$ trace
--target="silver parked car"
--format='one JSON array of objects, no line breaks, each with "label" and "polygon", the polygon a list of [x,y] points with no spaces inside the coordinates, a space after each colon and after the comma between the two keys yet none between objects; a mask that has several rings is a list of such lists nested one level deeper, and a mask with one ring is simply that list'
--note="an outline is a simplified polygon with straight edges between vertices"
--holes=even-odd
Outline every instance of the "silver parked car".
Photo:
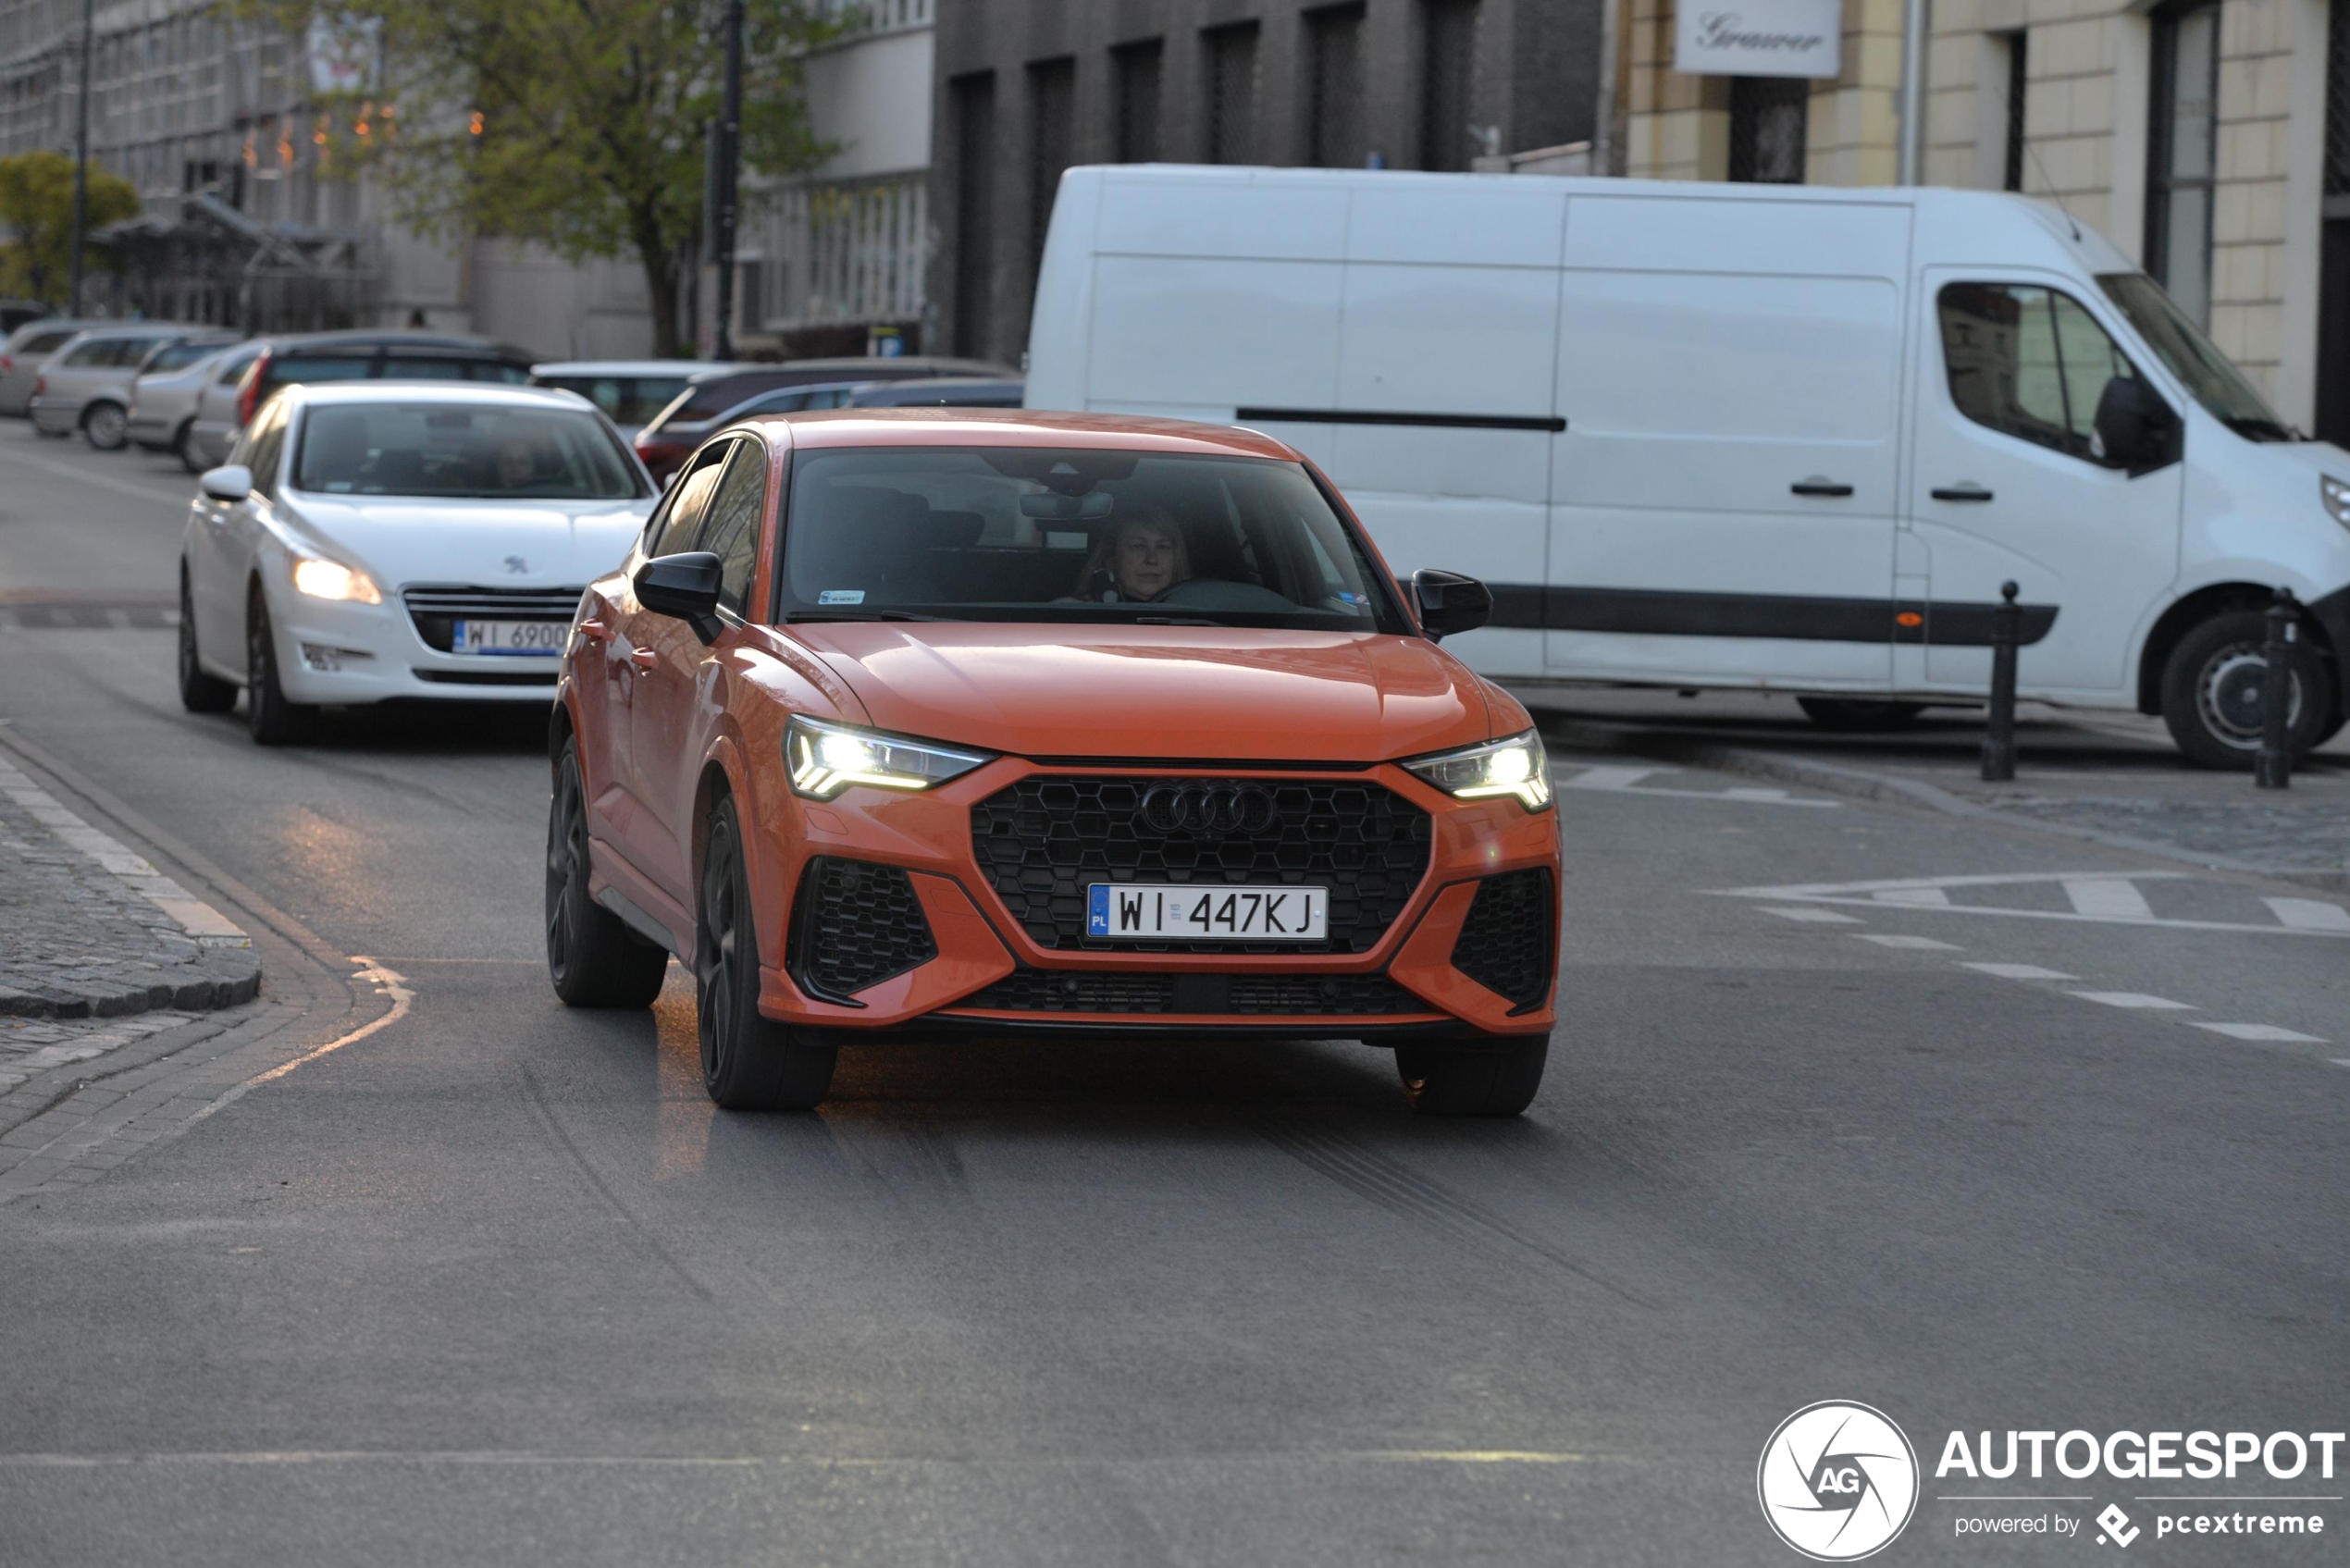
[{"label": "silver parked car", "polygon": [[233,398],[236,379],[263,347],[258,341],[222,344],[192,341],[161,346],[152,352],[133,380],[128,406],[128,437],[133,442],[148,451],[174,452],[192,474],[216,465],[204,461],[193,437],[199,401],[205,389],[225,380]]},{"label": "silver parked car", "polygon": [[121,325],[114,321],[51,316],[27,323],[13,331],[0,347],[0,414],[26,417],[35,381],[43,364],[80,331]]},{"label": "silver parked car", "polygon": [[121,324],[84,332],[64,345],[39,372],[30,407],[36,432],[60,438],[80,429],[92,447],[104,451],[118,450],[126,441],[130,387],[139,366],[155,347],[201,336],[222,344],[231,340],[216,330],[168,323]]}]

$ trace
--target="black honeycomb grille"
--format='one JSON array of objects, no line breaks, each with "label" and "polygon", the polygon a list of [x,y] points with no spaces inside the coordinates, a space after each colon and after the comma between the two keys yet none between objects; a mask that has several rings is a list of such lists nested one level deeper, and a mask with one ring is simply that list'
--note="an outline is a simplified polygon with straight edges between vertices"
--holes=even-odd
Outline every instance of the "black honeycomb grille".
[{"label": "black honeycomb grille", "polygon": [[813,858],[804,872],[787,961],[795,979],[812,994],[841,998],[935,958],[938,950],[907,871],[898,868],[833,858]]},{"label": "black honeycomb grille", "polygon": [[[1362,953],[1375,946],[1404,908],[1424,875],[1429,859],[1430,822],[1428,814],[1379,784],[1365,781],[1130,776],[1091,777],[1036,775],[1017,783],[972,807],[973,846],[981,868],[1027,934],[1042,947],[1217,953]],[[1321,885],[1330,888],[1328,940],[1317,943],[1131,944],[1086,939],[1086,887],[1100,881],[1243,885]],[[1156,830],[1143,820],[1142,800],[1159,786],[1262,787],[1275,805],[1268,826],[1220,834]]]},{"label": "black honeycomb grille", "polygon": [[1383,974],[1315,975],[1049,971],[1024,968],[955,1004],[955,1009],[1069,1014],[1347,1017],[1421,1015],[1435,1010]]},{"label": "black honeycomb grille", "polygon": [[1550,871],[1537,868],[1484,879],[1479,884],[1451,956],[1451,965],[1470,979],[1513,1002],[1518,1010],[1529,1009],[1542,1001],[1549,988],[1556,950]]}]

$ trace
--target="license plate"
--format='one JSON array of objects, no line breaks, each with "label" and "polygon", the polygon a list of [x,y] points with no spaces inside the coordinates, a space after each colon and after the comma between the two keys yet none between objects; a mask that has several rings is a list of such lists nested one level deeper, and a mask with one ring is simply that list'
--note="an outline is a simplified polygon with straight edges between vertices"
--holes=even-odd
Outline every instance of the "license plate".
[{"label": "license plate", "polygon": [[1227,885],[1094,883],[1089,886],[1088,936],[1110,940],[1165,941],[1247,940],[1256,942],[1308,942],[1324,940],[1327,932],[1328,888],[1315,886],[1239,887]]},{"label": "license plate", "polygon": [[480,655],[541,657],[561,655],[568,639],[571,625],[565,622],[473,620],[467,619],[454,622],[452,642],[455,652]]}]

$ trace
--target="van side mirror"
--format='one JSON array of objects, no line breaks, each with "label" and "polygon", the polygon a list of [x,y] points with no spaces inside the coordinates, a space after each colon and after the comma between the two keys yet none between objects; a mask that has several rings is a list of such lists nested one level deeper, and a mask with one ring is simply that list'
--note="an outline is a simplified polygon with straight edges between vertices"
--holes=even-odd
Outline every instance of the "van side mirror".
[{"label": "van side mirror", "polygon": [[1432,569],[1415,571],[1409,586],[1423,628],[1431,640],[1484,626],[1490,617],[1493,603],[1491,592],[1479,580],[1458,574]]},{"label": "van side mirror", "polygon": [[693,551],[658,557],[644,562],[632,576],[637,600],[650,611],[688,623],[704,644],[713,641],[724,626],[716,615],[724,567],[720,557],[709,551]]},{"label": "van side mirror", "polygon": [[241,502],[249,498],[254,488],[253,475],[249,468],[241,464],[228,464],[206,471],[199,479],[200,491],[207,498],[228,503]]},{"label": "van side mirror", "polygon": [[2147,381],[2131,375],[2109,377],[2100,397],[2093,424],[2105,464],[2124,469],[2134,476],[2165,466],[2178,458],[2177,445],[2182,427],[2175,413]]}]

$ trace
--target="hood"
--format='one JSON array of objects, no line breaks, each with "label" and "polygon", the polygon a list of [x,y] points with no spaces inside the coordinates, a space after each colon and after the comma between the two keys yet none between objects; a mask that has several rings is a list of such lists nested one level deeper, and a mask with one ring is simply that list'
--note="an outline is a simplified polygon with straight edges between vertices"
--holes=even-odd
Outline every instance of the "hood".
[{"label": "hood", "polygon": [[580,586],[612,570],[628,552],[654,503],[650,496],[631,501],[498,502],[390,498],[352,501],[302,493],[280,503],[278,513],[291,533],[313,539],[341,560],[366,570],[388,593],[410,583],[451,583],[510,588]]},{"label": "hood", "polygon": [[1404,636],[1227,628],[902,623],[803,623],[790,630],[849,684],[877,728],[1020,755],[1338,761],[1383,760],[1487,739],[1490,721],[1478,679],[1428,642]]}]

